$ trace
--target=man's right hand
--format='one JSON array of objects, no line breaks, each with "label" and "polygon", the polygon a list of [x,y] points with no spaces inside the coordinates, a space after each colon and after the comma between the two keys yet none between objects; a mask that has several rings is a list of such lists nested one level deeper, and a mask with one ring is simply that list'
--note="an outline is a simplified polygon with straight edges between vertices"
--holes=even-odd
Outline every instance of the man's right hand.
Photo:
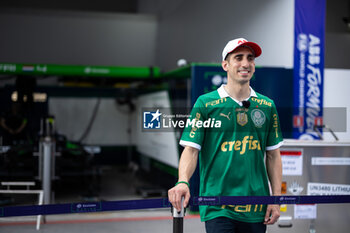
[{"label": "man's right hand", "polygon": [[190,192],[189,188],[186,184],[182,183],[181,183],[168,190],[168,197],[169,201],[175,209],[179,212],[181,211],[181,200],[183,196],[184,198],[184,202],[183,204],[185,209],[187,207],[190,197]]}]

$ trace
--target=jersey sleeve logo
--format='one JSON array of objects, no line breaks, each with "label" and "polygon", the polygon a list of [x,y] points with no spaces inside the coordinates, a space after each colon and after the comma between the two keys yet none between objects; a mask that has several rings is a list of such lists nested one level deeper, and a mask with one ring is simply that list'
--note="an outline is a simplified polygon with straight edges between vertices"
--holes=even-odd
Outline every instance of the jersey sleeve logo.
[{"label": "jersey sleeve logo", "polygon": [[251,114],[251,118],[255,126],[259,128],[262,127],[262,126],[265,122],[266,121],[266,117],[263,111],[259,109],[255,109],[253,110],[252,110]]}]

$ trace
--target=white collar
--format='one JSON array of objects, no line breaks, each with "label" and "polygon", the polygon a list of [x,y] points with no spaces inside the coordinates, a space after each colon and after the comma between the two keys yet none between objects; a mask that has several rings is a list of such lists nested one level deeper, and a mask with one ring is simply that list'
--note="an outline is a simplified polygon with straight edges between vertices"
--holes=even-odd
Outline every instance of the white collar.
[{"label": "white collar", "polygon": [[[235,99],[229,95],[226,91],[224,87],[226,85],[222,84],[217,90],[220,97],[221,98],[229,97],[233,100],[238,104],[241,106],[243,106],[242,102]],[[250,96],[247,98],[243,100],[246,101],[250,99],[252,97],[257,97],[257,95],[255,91],[249,86],[250,90]]]}]

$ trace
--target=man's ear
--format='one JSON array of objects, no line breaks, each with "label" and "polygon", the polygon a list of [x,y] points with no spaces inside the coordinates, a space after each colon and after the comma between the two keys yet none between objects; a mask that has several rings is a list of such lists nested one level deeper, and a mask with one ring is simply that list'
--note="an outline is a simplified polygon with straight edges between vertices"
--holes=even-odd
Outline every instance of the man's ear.
[{"label": "man's ear", "polygon": [[226,71],[228,71],[228,65],[229,67],[228,61],[225,60],[221,62],[223,63],[221,64],[223,69]]}]

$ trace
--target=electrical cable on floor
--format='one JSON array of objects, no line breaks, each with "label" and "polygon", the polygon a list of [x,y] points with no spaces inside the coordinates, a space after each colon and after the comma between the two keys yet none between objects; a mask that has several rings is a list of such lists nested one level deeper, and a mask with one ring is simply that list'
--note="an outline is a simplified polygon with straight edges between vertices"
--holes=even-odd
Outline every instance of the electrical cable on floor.
[{"label": "electrical cable on floor", "polygon": [[98,98],[96,104],[95,104],[93,112],[88,125],[84,132],[78,141],[79,141],[80,144],[89,134],[91,130],[93,124],[96,118],[99,106],[100,106],[101,98]]}]

